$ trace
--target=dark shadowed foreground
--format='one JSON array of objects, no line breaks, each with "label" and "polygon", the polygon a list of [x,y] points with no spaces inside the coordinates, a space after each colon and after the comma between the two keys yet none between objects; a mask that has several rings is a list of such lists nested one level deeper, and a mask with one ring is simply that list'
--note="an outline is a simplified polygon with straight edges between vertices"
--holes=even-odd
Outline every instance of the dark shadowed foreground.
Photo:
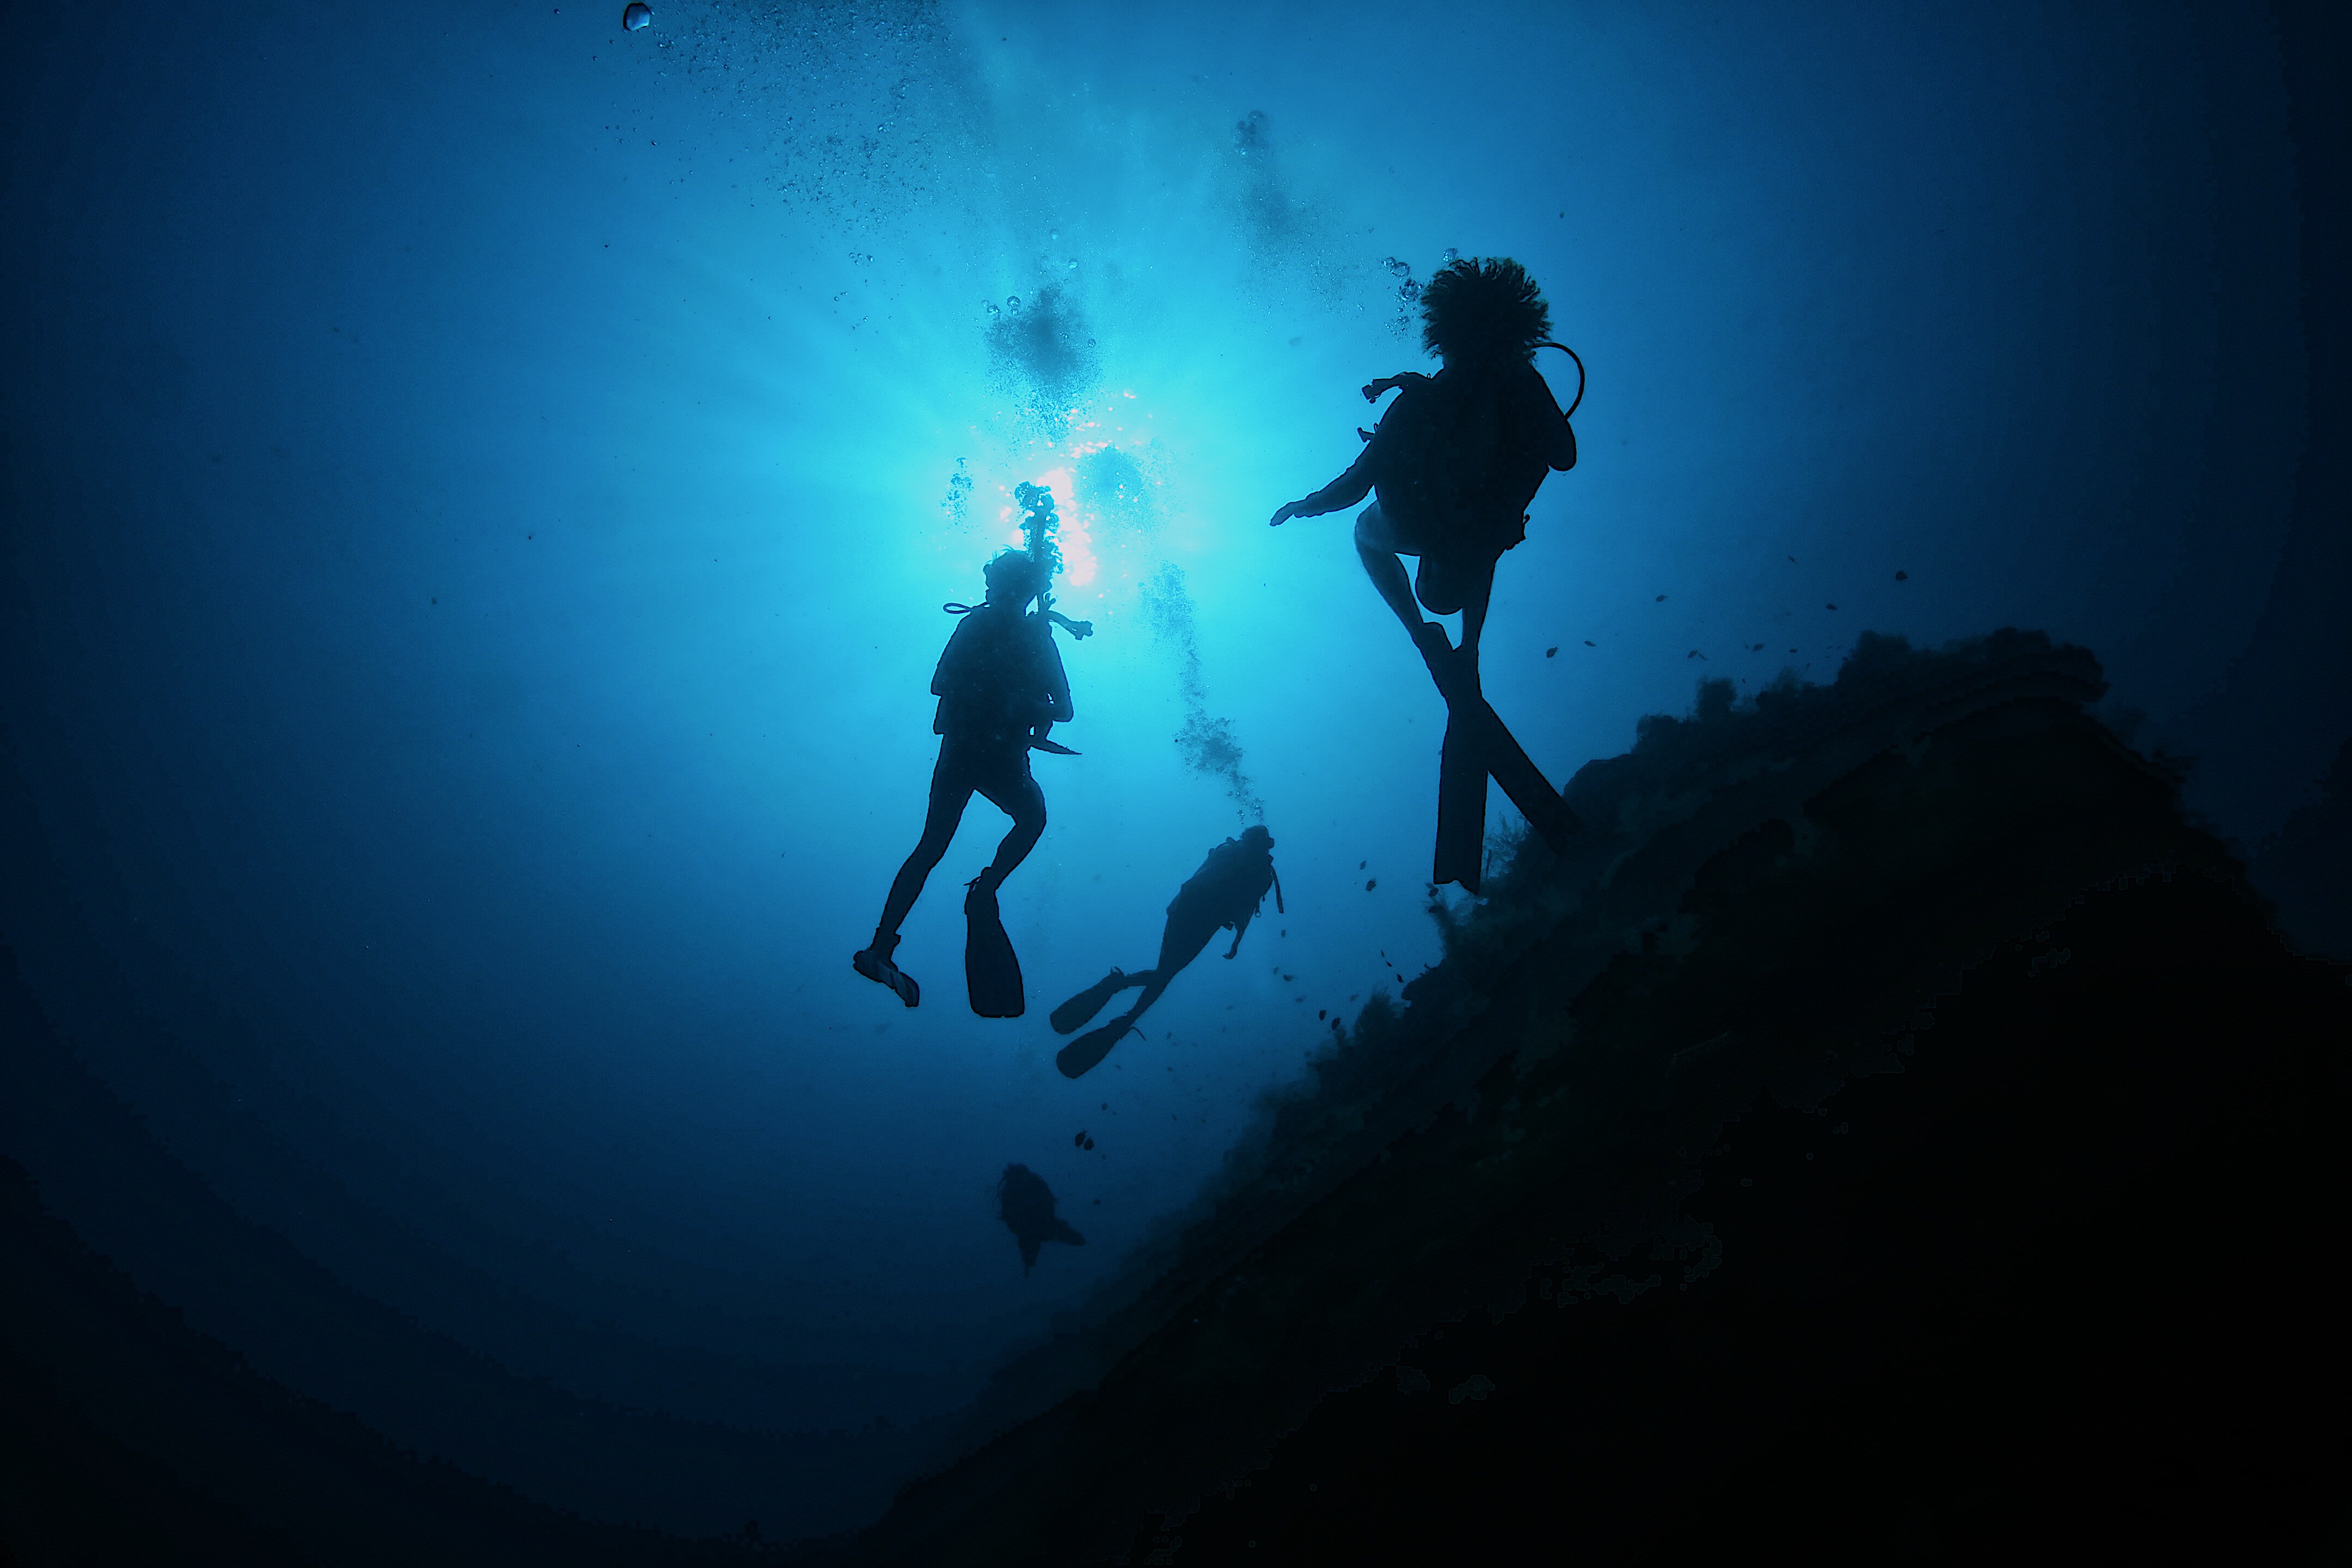
[{"label": "dark shadowed foreground", "polygon": [[2292,953],[2222,847],[2183,820],[2172,771],[2133,753],[2082,709],[2103,687],[2087,654],[2008,632],[1931,655],[1866,637],[1833,688],[1783,687],[1746,710],[1707,688],[1692,720],[1652,721],[1633,754],[1588,767],[1568,793],[1594,834],[1563,860],[1528,846],[1400,1013],[1378,1005],[1160,1258],[1156,1282],[1006,1380],[1107,1358],[1096,1378],[908,1491],[877,1530],[816,1554],[868,1563],[1507,1561],[1528,1542],[1603,1561],[1741,1548],[2301,1561],[2342,1530],[2344,1366],[2327,1278],[2340,1237],[2340,1140],[2352,1007],[2344,968]]},{"label": "dark shadowed foreground", "polygon": [[[2135,754],[2084,710],[2104,689],[2088,654],[2005,632],[1932,654],[1865,637],[1832,687],[1780,686],[1745,706],[1706,686],[1691,718],[1647,721],[1635,751],[1580,773],[1568,799],[1589,830],[1560,858],[1531,842],[1506,857],[1475,914],[1446,918],[1447,957],[1392,1002],[1376,997],[1298,1094],[1273,1101],[1219,1182],[1052,1342],[1005,1371],[975,1410],[928,1432],[929,1471],[872,1531],[783,1554],[814,1563],[1345,1563],[1673,1558],[1712,1552],[2296,1562],[2345,1547],[2344,1358],[2334,1289],[2352,996],[2345,968],[2291,952],[2226,851],[2182,817],[2174,770]],[[677,1562],[778,1555],[756,1538],[693,1544],[580,1521],[412,1455],[253,1374],[88,1255],[10,1171],[0,1272],[0,1540],[22,1562]],[[823,1464],[821,1447],[777,1440],[771,1463]],[[656,1448],[687,1456],[706,1436],[680,1423]],[[10,978],[19,1043],[42,1026]]]}]

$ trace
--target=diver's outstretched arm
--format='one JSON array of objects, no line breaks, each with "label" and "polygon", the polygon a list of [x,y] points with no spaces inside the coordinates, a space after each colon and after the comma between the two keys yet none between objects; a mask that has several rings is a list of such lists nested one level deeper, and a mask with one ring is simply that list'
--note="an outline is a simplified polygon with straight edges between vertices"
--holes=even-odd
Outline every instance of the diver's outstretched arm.
[{"label": "diver's outstretched arm", "polygon": [[1360,390],[1367,403],[1374,402],[1388,391],[1433,379],[1423,373],[1409,371],[1368,384]]},{"label": "diver's outstretched arm", "polygon": [[1243,937],[1255,915],[1255,911],[1243,914],[1234,928],[1234,939],[1227,953],[1223,956],[1229,960],[1235,958]]},{"label": "diver's outstretched arm", "polygon": [[1270,520],[1270,526],[1277,526],[1295,517],[1319,515],[1350,506],[1360,500],[1372,490],[1374,482],[1368,458],[1370,448],[1366,447],[1367,457],[1360,457],[1343,474],[1321,489],[1309,496],[1279,507]]}]

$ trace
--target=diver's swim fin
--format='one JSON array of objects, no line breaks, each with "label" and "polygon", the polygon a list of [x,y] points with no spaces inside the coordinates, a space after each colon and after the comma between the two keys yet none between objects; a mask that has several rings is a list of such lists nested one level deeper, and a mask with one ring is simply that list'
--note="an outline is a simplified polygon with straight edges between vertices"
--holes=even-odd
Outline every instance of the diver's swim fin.
[{"label": "diver's swim fin", "polygon": [[[1482,695],[1475,664],[1465,664],[1436,623],[1422,622],[1413,637],[1449,709],[1441,773],[1439,838],[1433,878],[1433,881],[1461,880],[1466,889],[1475,891],[1483,852],[1485,805],[1484,775],[1491,774],[1538,835],[1556,852],[1562,852],[1582,826],[1559,792],[1553,789]],[[1474,788],[1468,775],[1474,767],[1481,773]]]},{"label": "diver's swim fin", "polygon": [[1137,984],[1115,967],[1102,981],[1073,996],[1053,1011],[1049,1016],[1051,1026],[1056,1034],[1069,1034],[1091,1020],[1112,997],[1129,986]]},{"label": "diver's swim fin", "polygon": [[1436,836],[1432,879],[1433,883],[1458,882],[1466,892],[1475,896],[1480,890],[1486,816],[1488,768],[1477,725],[1464,723],[1451,711],[1442,744]]},{"label": "diver's swim fin", "polygon": [[965,900],[968,931],[965,963],[971,1005],[975,1014],[984,1017],[1020,1017],[1025,1010],[1024,983],[1014,950],[1002,922],[993,889],[975,880]]},{"label": "diver's swim fin", "polygon": [[888,956],[869,948],[853,954],[853,966],[859,974],[892,989],[908,1008],[919,1005],[919,989],[914,979],[898,968]]},{"label": "diver's swim fin", "polygon": [[1080,1037],[1057,1053],[1056,1066],[1066,1078],[1077,1079],[1098,1064],[1120,1039],[1135,1028],[1131,1019],[1122,1017]]}]

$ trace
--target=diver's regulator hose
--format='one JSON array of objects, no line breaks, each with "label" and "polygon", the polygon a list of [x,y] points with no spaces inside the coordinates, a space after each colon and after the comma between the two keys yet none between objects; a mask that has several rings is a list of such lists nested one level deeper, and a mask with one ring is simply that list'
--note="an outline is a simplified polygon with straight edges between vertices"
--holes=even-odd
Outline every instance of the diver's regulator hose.
[{"label": "diver's regulator hose", "polygon": [[[1587,377],[1584,363],[1575,351],[1561,343],[1548,340],[1541,340],[1530,346],[1554,348],[1567,354],[1576,364],[1579,374],[1578,392],[1563,416],[1572,418],[1585,394]],[[1403,384],[1418,373],[1406,373],[1402,375],[1387,378],[1366,384],[1361,390],[1367,402],[1373,402],[1383,393]],[[1359,427],[1360,438],[1369,442],[1372,434]]]},{"label": "diver's regulator hose", "polygon": [[1586,371],[1580,357],[1565,344],[1543,339],[1533,346],[1555,348],[1568,354],[1576,364],[1579,374],[1579,389],[1574,398],[1563,416],[1571,418],[1580,404],[1586,386]]}]

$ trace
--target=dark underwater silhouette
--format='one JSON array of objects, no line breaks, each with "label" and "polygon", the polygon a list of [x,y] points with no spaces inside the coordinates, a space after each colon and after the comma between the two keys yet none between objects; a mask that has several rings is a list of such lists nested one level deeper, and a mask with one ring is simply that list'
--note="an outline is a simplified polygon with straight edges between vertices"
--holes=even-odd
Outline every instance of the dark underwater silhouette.
[{"label": "dark underwater silhouette", "polygon": [[1048,1240],[1074,1246],[1085,1246],[1085,1237],[1055,1215],[1055,1198],[1044,1180],[1024,1164],[1008,1164],[997,1184],[1001,1220],[1017,1239],[1026,1274],[1034,1266],[1041,1246]]},{"label": "dark underwater silhouette", "polygon": [[[1378,996],[1230,1162],[1227,1177],[1045,1347],[1005,1368],[977,1407],[905,1447],[912,1483],[875,1529],[794,1550],[805,1563],[1141,1562],[1184,1535],[1189,1562],[1263,1555],[1274,1541],[1318,1542],[1317,1561],[1499,1561],[1570,1514],[1594,1560],[1685,1559],[1800,1538],[1848,1556],[1917,1541],[1923,1556],[1979,1561],[2022,1539],[2084,1560],[2313,1561],[2337,1519],[2335,1417],[2347,1389],[2329,1272],[2352,1001],[2342,967],[2292,952],[2226,850],[2183,817],[2177,771],[2139,756],[2083,710],[2103,686],[2088,655],[2014,632],[1931,653],[1865,637],[1832,687],[1787,682],[1746,703],[1708,681],[1692,714],[1645,720],[1634,750],[1581,769],[1568,793],[1592,826],[1567,858],[1522,841],[1477,912],[1444,923],[1445,959],[1392,999]],[[0,1461],[26,1479],[11,1517],[94,1560],[707,1562],[737,1549],[584,1521],[425,1458],[262,1374],[78,1244],[15,1165],[0,1168]],[[10,1086],[89,1135],[238,1266],[315,1275],[306,1321],[436,1386],[476,1390],[472,1418],[533,1434],[560,1470],[614,1446],[730,1497],[782,1467],[869,1486],[840,1433],[738,1447],[722,1427],[619,1411],[483,1363],[268,1245],[119,1105],[104,1099],[0,951]],[[1067,1231],[1042,1179],[1009,1166],[1000,1212],[1027,1257]]]},{"label": "dark underwater silhouette", "polygon": [[1274,839],[1263,826],[1255,826],[1214,847],[1170,903],[1158,959],[1153,968],[1131,974],[1114,968],[1104,978],[1055,1008],[1049,1019],[1056,1033],[1068,1034],[1087,1023],[1112,997],[1129,988],[1141,987],[1144,994],[1127,1013],[1074,1041],[1057,1055],[1057,1066],[1066,1077],[1076,1079],[1097,1065],[1220,930],[1232,929],[1234,940],[1224,957],[1234,958],[1245,931],[1271,888],[1282,910],[1278,879],[1270,858]]},{"label": "dark underwater silhouette", "polygon": [[992,862],[971,883],[965,905],[971,935],[967,947],[967,971],[973,1010],[984,1016],[1020,1016],[1024,984],[1013,950],[998,918],[995,890],[1035,847],[1046,823],[1045,798],[1029,768],[1028,752],[1038,746],[1067,752],[1046,738],[1052,724],[1075,717],[1066,672],[1052,637],[1049,611],[1027,614],[1029,601],[1043,596],[1048,574],[1031,553],[1008,550],[988,563],[985,601],[977,607],[953,606],[962,616],[939,662],[930,689],[939,699],[933,731],[942,737],[922,836],[893,881],[871,942],[852,957],[856,973],[891,988],[910,1009],[919,1003],[919,987],[894,962],[901,925],[950,844],[972,794],[981,794],[1013,819]]},{"label": "dark underwater silhouette", "polygon": [[968,888],[964,903],[967,929],[965,963],[969,1002],[975,1015],[987,1017],[1018,1017],[1025,1011],[1025,986],[1017,954],[1003,926],[993,889],[978,879]]},{"label": "dark underwater silhouette", "polygon": [[[1392,999],[1377,995],[1160,1245],[1144,1247],[1056,1341],[1003,1372],[952,1467],[911,1489],[843,1558],[863,1563],[1168,1561],[1178,1542],[1208,1562],[1311,1541],[1311,1561],[1503,1561],[1568,1517],[1596,1561],[1695,1560],[1763,1536],[1974,1561],[2029,1539],[2073,1558],[2305,1561],[2333,1521],[2334,1412],[2351,1385],[2314,1235],[2336,1226],[2335,1131],[2347,1107],[2352,1002],[2341,968],[2291,951],[2229,852],[2185,816],[2177,767],[2136,754],[2084,710],[2105,689],[2095,660],[2038,635],[2006,632],[1931,652],[1865,636],[1830,687],[1785,680],[1747,703],[1708,680],[1692,715],[1645,719],[1634,751],[1581,769],[1567,793],[1591,826],[1565,857],[1526,837],[1471,914],[1440,913],[1446,957]],[[2266,1258],[2259,1290],[2231,1260]]]},{"label": "dark underwater silhouette", "polygon": [[[1402,394],[1365,439],[1364,450],[1341,476],[1317,492],[1276,509],[1270,523],[1340,510],[1375,495],[1355,521],[1355,547],[1378,592],[1412,637],[1449,708],[1441,764],[1439,823],[1432,880],[1479,889],[1485,838],[1486,781],[1491,773],[1542,838],[1562,849],[1577,821],[1486,703],[1480,689],[1478,651],[1499,559],[1525,539],[1526,510],[1549,472],[1571,469],[1578,459],[1573,431],[1532,362],[1549,330],[1549,313],[1532,278],[1514,260],[1451,260],[1419,292],[1425,347],[1444,360],[1435,376],[1410,371],[1364,386],[1368,403],[1394,389]],[[1463,616],[1461,645],[1450,644],[1442,625],[1423,619],[1420,607]],[[1403,555],[1418,556],[1418,572],[1408,577]]]},{"label": "dark underwater silhouette", "polygon": [[1061,569],[1056,505],[1050,489],[1024,482],[1013,492],[1023,510],[1026,549],[1003,552],[987,564],[985,602],[977,606],[950,603],[942,608],[962,618],[936,668],[930,689],[940,699],[933,728],[942,738],[922,837],[894,880],[871,943],[852,956],[856,972],[891,988],[909,1008],[919,1005],[919,987],[893,962],[900,926],[951,840],[972,793],[982,794],[1014,819],[990,866],[968,884],[965,968],[971,1006],[982,1017],[1018,1017],[1025,1011],[1025,988],[1015,952],[1002,922],[995,890],[1036,845],[1045,824],[1045,798],[1028,767],[1031,750],[1073,757],[1079,753],[1049,738],[1052,725],[1075,717],[1066,675],[1052,634],[1056,626],[1082,641],[1095,629],[1055,610],[1050,584]]}]

